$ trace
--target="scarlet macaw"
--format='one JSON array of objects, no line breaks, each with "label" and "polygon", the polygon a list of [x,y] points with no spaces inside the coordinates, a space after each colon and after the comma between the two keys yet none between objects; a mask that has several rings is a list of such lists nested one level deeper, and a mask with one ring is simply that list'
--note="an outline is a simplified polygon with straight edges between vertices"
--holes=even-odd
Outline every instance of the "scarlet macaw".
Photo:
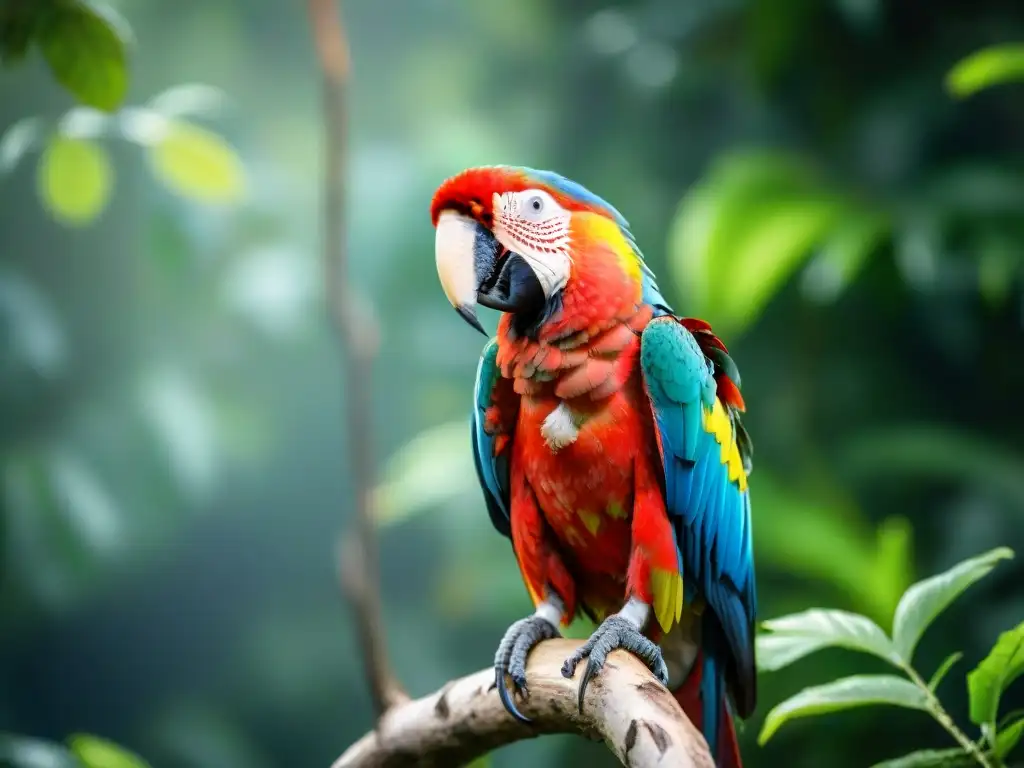
[{"label": "scarlet macaw", "polygon": [[623,217],[605,200],[556,173],[519,167],[495,166],[468,169],[444,181],[433,196],[431,214],[436,231],[436,264],[447,299],[470,325],[486,334],[474,310],[478,303],[501,311],[497,334],[485,345],[477,370],[471,429],[472,449],[491,522],[510,540],[536,613],[510,626],[495,656],[496,684],[505,708],[522,721],[505,678],[525,694],[525,661],[531,648],[582,612],[600,624],[588,641],[566,660],[562,673],[570,678],[584,657],[588,663],[578,692],[581,712],[587,685],[616,647],[635,653],[674,694],[710,744],[719,766],[741,766],[731,711],[748,718],[756,703],[754,632],[756,597],[748,484],[752,446],[739,416],[745,409],[736,365],[706,322],[677,316],[663,297]]}]

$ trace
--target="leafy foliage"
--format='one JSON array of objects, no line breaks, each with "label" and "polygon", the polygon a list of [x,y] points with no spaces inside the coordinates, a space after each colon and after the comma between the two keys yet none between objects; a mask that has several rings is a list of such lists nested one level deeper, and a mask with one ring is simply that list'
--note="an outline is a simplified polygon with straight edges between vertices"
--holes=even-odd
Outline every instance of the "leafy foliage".
[{"label": "leafy foliage", "polygon": [[39,162],[38,171],[39,196],[57,220],[73,224],[81,224],[95,219],[107,205],[111,193],[113,171],[106,150],[96,142],[86,139],[71,138],[57,134],[48,142]]},{"label": "leafy foliage", "polygon": [[221,137],[207,130],[184,121],[175,120],[168,123],[162,136],[153,142],[149,149],[149,155],[155,175],[171,189],[184,196],[208,203],[236,202],[240,197],[244,187],[244,172],[241,163],[230,146]]},{"label": "leafy foliage", "polygon": [[970,714],[972,722],[980,726],[988,726],[994,733],[1001,694],[1019,677],[1024,674],[1024,622],[1015,628],[1002,634],[988,656],[969,674],[967,679],[970,696]]},{"label": "leafy foliage", "polygon": [[806,689],[776,705],[766,716],[758,741],[764,745],[784,723],[795,718],[874,704],[890,704],[929,712],[960,744],[959,749],[919,751],[882,764],[887,768],[959,765],[972,760],[989,767],[989,760],[1001,760],[1019,740],[1021,732],[1017,721],[1001,734],[995,727],[1000,693],[1024,671],[1024,624],[1001,635],[991,653],[968,677],[972,721],[982,727],[982,741],[973,744],[953,722],[935,694],[936,688],[962,655],[959,651],[948,656],[926,684],[911,664],[912,654],[925,629],[968,587],[989,573],[999,562],[1014,556],[1008,548],[999,548],[962,562],[942,573],[912,585],[902,597],[896,610],[892,640],[868,618],[845,612],[816,609],[764,622],[763,627],[770,633],[757,636],[759,668],[766,671],[775,671],[825,647],[840,647],[873,655],[904,671],[906,678],[890,675],[859,675]]},{"label": "leafy foliage", "polygon": [[[1013,513],[1023,508],[1018,364],[1022,185],[1016,84],[958,102],[940,92],[938,72],[981,43],[1022,37],[1024,19],[1017,1],[912,3],[770,1],[687,4],[585,0],[574,4],[410,4],[396,17],[378,2],[354,14],[352,256],[359,282],[378,293],[385,344],[376,372],[378,449],[399,456],[420,429],[462,421],[478,341],[455,330],[432,281],[424,202],[439,178],[470,163],[532,158],[587,183],[624,210],[671,300],[696,315],[689,279],[660,245],[683,190],[700,191],[732,156],[777,155],[797,178],[792,204],[773,206],[772,193],[750,197],[751,233],[740,216],[734,241],[754,268],[740,286],[760,309],[746,313],[718,284],[707,286],[745,379],[749,424],[761,451],[753,492],[760,602],[769,617],[824,604],[860,613],[886,631],[918,559],[952,561],[1002,542],[1021,544]],[[97,703],[91,670],[103,667],[105,696],[131,702],[131,713],[105,712],[158,765],[221,768],[327,763],[366,723],[339,706],[359,710],[362,685],[330,573],[330,544],[346,485],[338,466],[334,349],[310,308],[318,136],[305,35],[275,34],[271,52],[259,30],[295,29],[295,8],[269,0],[231,4],[118,3],[146,35],[135,93],[200,73],[246,105],[237,129],[262,170],[258,191],[224,217],[150,193],[125,202],[122,164],[101,227],[82,238],[34,222],[31,199],[6,176],[0,290],[0,379],[2,391],[4,663],[28,665],[0,695],[0,716],[41,732],[54,727],[36,669],[60,671],[61,722],[88,722]],[[386,504],[383,569],[392,652],[404,679],[420,691],[487,660],[493,637],[529,606],[510,551],[490,530],[455,426],[431,460],[442,472],[466,472],[419,498],[411,481]],[[220,89],[185,83],[113,114],[83,107],[14,123],[0,142],[0,174],[44,152],[55,136],[102,146],[125,139],[141,148],[118,161],[151,163],[163,124],[181,120],[203,129],[226,102]],[[941,747],[942,731],[914,715],[869,707],[862,715],[774,735],[764,750],[752,749],[756,727],[740,733],[746,765],[777,765],[796,752],[804,762],[848,768],[919,746]],[[964,622],[948,622],[949,637],[973,662],[1003,623],[1020,620],[1014,595],[975,591]],[[56,0],[0,1],[0,58],[40,54],[35,22],[3,13],[52,7]],[[831,653],[761,681],[763,702],[784,698],[776,687],[849,675],[853,654]],[[582,745],[547,739],[495,755],[495,766],[577,764]],[[5,120],[27,113],[38,79],[5,81]],[[967,687],[947,668],[942,701],[950,712],[967,711]],[[999,720],[994,752],[1005,756],[1020,737],[1019,712]],[[818,238],[814,198],[819,193],[844,211]],[[160,652],[168,661],[136,674],[140,647]],[[237,646],[255,641],[264,649],[256,662],[238,663]],[[406,469],[395,463],[380,487],[401,487]],[[918,758],[964,763],[962,748]],[[750,262],[756,238],[762,238],[771,263]],[[209,611],[188,622],[197,586]],[[672,236],[700,242],[701,219]],[[733,253],[706,269],[728,280]],[[922,646],[915,663],[940,666]],[[785,219],[771,225],[759,202]]]},{"label": "leafy foliage", "polygon": [[893,628],[893,640],[898,654],[907,664],[911,661],[915,647],[926,629],[942,611],[966,589],[989,573],[1000,561],[1011,558],[1014,554],[1007,548],[999,548],[978,557],[965,561],[949,571],[917,583],[907,590],[896,609]]},{"label": "leafy foliage", "polygon": [[11,768],[149,768],[149,764],[137,755],[110,741],[90,734],[75,734],[69,737],[67,747],[53,742],[19,736],[0,734],[0,763]]},{"label": "leafy foliage", "polygon": [[55,124],[38,117],[21,119],[0,136],[0,172],[10,172],[33,147],[44,146],[38,171],[40,200],[59,222],[70,225],[89,224],[102,213],[110,199],[114,174],[105,150],[96,140],[110,134],[127,137],[147,150],[155,176],[177,194],[205,203],[235,203],[243,196],[245,182],[244,169],[234,149],[219,135],[183,118],[217,109],[224,101],[217,89],[199,85],[176,86],[158,95],[145,107],[122,108],[128,87],[127,42],[131,35],[128,24],[108,5],[90,0],[42,0],[5,6],[0,21],[0,49],[4,63],[20,61],[35,40],[56,78],[83,106],[70,110]]},{"label": "leafy foliage", "polygon": [[933,692],[937,689],[946,676],[951,670],[963,657],[963,653],[958,651],[949,655],[936,670],[928,681],[927,688]]},{"label": "leafy foliage", "polygon": [[780,669],[818,650],[828,647],[840,647],[872,654],[891,663],[898,664],[899,658],[891,641],[879,626],[866,617],[843,611],[814,609],[802,613],[767,621],[762,624],[771,633],[759,635],[757,639],[757,651],[760,668],[768,671]]},{"label": "leafy foliage", "polygon": [[996,738],[995,745],[995,752],[1000,759],[1006,758],[1014,749],[1024,735],[1024,715],[1018,713],[1015,720],[1011,720],[999,728]]},{"label": "leafy foliage", "polygon": [[150,768],[140,757],[109,741],[87,734],[76,734],[68,738],[69,745],[72,751],[82,763],[84,768]]},{"label": "leafy foliage", "polygon": [[33,42],[38,45],[56,80],[68,90],[82,104],[111,113],[122,104],[128,88],[127,41],[130,34],[126,23],[107,5],[84,0],[37,0],[31,3],[10,3],[5,5],[0,27],[0,60],[8,64],[22,60]]},{"label": "leafy foliage", "polygon": [[766,716],[758,741],[763,744],[787,721],[797,718],[875,704],[885,704],[920,710],[928,710],[928,701],[926,693],[906,679],[892,675],[862,675],[844,678],[821,686],[808,688],[772,708]]},{"label": "leafy foliage", "polygon": [[56,79],[83,104],[109,112],[120,106],[127,92],[128,80],[125,44],[122,31],[124,26],[111,18],[109,8],[81,2],[60,2],[53,5],[48,12],[41,13],[36,35],[39,46]]},{"label": "leafy foliage", "polygon": [[760,313],[769,299],[827,236],[830,244],[818,269],[835,273],[840,281],[853,277],[879,230],[877,217],[861,214],[834,192],[799,158],[780,153],[753,151],[734,153],[717,162],[703,181],[683,199],[670,234],[669,248],[675,261],[675,277],[681,292],[688,297],[693,313],[705,317],[731,335],[739,332]]},{"label": "leafy foliage", "polygon": [[1012,43],[988,47],[972,54],[958,63],[947,75],[947,88],[955,95],[962,98],[973,94],[983,89],[1013,81],[1024,81],[1024,44]]},{"label": "leafy foliage", "polygon": [[976,760],[957,747],[943,750],[920,750],[900,757],[875,764],[872,768],[965,768],[976,765]]},{"label": "leafy foliage", "polygon": [[111,196],[114,171],[100,139],[110,136],[123,136],[144,149],[155,177],[163,182],[168,189],[184,197],[206,204],[233,204],[241,201],[246,185],[244,168],[234,149],[219,135],[184,118],[214,110],[222,101],[219,92],[206,86],[178,86],[157,95],[147,106],[126,108],[112,117],[85,107],[73,108],[52,125],[41,118],[26,118],[12,125],[0,138],[0,172],[10,172],[33,148],[43,147],[38,170],[40,199],[57,220],[68,225],[83,225],[92,222],[103,212]]}]

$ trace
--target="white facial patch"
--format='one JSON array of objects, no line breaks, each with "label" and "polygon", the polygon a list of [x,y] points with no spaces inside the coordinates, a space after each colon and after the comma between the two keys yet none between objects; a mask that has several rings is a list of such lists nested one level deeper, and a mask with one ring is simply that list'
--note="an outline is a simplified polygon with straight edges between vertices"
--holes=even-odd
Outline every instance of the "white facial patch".
[{"label": "white facial patch", "polygon": [[563,400],[558,405],[545,419],[541,427],[541,433],[548,446],[554,453],[572,443],[578,438],[579,430],[575,416]]},{"label": "white facial patch", "polygon": [[571,260],[570,253],[570,229],[571,213],[560,206],[551,195],[542,190],[528,190],[521,192],[495,194],[493,200],[493,233],[501,245],[523,257],[531,266],[542,286],[546,297],[565,287],[569,276]]}]

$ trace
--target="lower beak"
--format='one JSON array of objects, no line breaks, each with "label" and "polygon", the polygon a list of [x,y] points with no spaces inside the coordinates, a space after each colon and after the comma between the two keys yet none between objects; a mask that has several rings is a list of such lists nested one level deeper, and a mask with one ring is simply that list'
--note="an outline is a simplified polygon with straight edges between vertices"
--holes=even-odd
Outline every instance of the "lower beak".
[{"label": "lower beak", "polygon": [[477,303],[500,311],[518,313],[540,311],[546,300],[542,285],[531,267],[520,255],[505,251],[487,228],[470,217],[452,210],[441,212],[437,223],[435,243],[436,265],[441,283],[448,300],[465,321],[484,335],[488,335],[476,314]]}]

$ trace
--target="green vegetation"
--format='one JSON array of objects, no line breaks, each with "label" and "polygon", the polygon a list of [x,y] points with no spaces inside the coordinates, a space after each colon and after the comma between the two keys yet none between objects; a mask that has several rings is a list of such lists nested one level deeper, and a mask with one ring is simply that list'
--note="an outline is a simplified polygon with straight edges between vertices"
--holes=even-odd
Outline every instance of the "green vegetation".
[{"label": "green vegetation", "polygon": [[[1024,549],[1022,306],[1024,300],[1023,9],[1017,0],[911,2],[771,0],[686,5],[632,0],[522,3],[346,3],[355,59],[349,201],[355,279],[381,312],[383,351],[374,372],[384,593],[391,657],[414,694],[488,663],[496,637],[528,604],[508,543],[491,530],[474,480],[465,421],[479,341],[450,316],[434,277],[427,200],[443,176],[474,163],[510,162],[555,168],[599,192],[623,211],[673,304],[714,323],[741,369],[755,451],[752,487],[761,612],[759,709],[740,734],[746,766],[1004,766],[1020,753],[1024,563],[1006,556]],[[20,768],[261,768],[327,764],[369,725],[369,704],[330,558],[347,509],[336,349],[321,306],[317,254],[320,121],[307,24],[298,7],[269,0],[188,4],[0,0],[0,636],[0,763]],[[601,745],[548,737],[494,753],[493,765],[613,764]]]},{"label": "green vegetation", "polygon": [[1024,732],[1024,715],[1011,712],[1001,724],[997,719],[1000,697],[1012,681],[1024,672],[1024,624],[1002,635],[987,657],[968,675],[971,721],[981,729],[980,738],[973,742],[954,722],[936,695],[939,685],[963,655],[960,651],[949,655],[926,682],[912,664],[914,650],[928,626],[969,586],[989,573],[999,561],[1013,557],[1011,551],[1003,547],[962,563],[944,573],[912,585],[901,598],[895,612],[891,637],[869,618],[843,611],[813,610],[764,622],[769,633],[758,636],[758,663],[761,670],[775,671],[825,647],[839,647],[874,655],[901,671],[903,675],[855,675],[806,689],[773,707],[766,715],[758,742],[766,743],[784,723],[792,719],[874,704],[891,705],[928,712],[960,746],[945,751],[923,750],[877,764],[876,768],[899,766],[954,766],[972,760],[983,766],[1002,766]]}]

